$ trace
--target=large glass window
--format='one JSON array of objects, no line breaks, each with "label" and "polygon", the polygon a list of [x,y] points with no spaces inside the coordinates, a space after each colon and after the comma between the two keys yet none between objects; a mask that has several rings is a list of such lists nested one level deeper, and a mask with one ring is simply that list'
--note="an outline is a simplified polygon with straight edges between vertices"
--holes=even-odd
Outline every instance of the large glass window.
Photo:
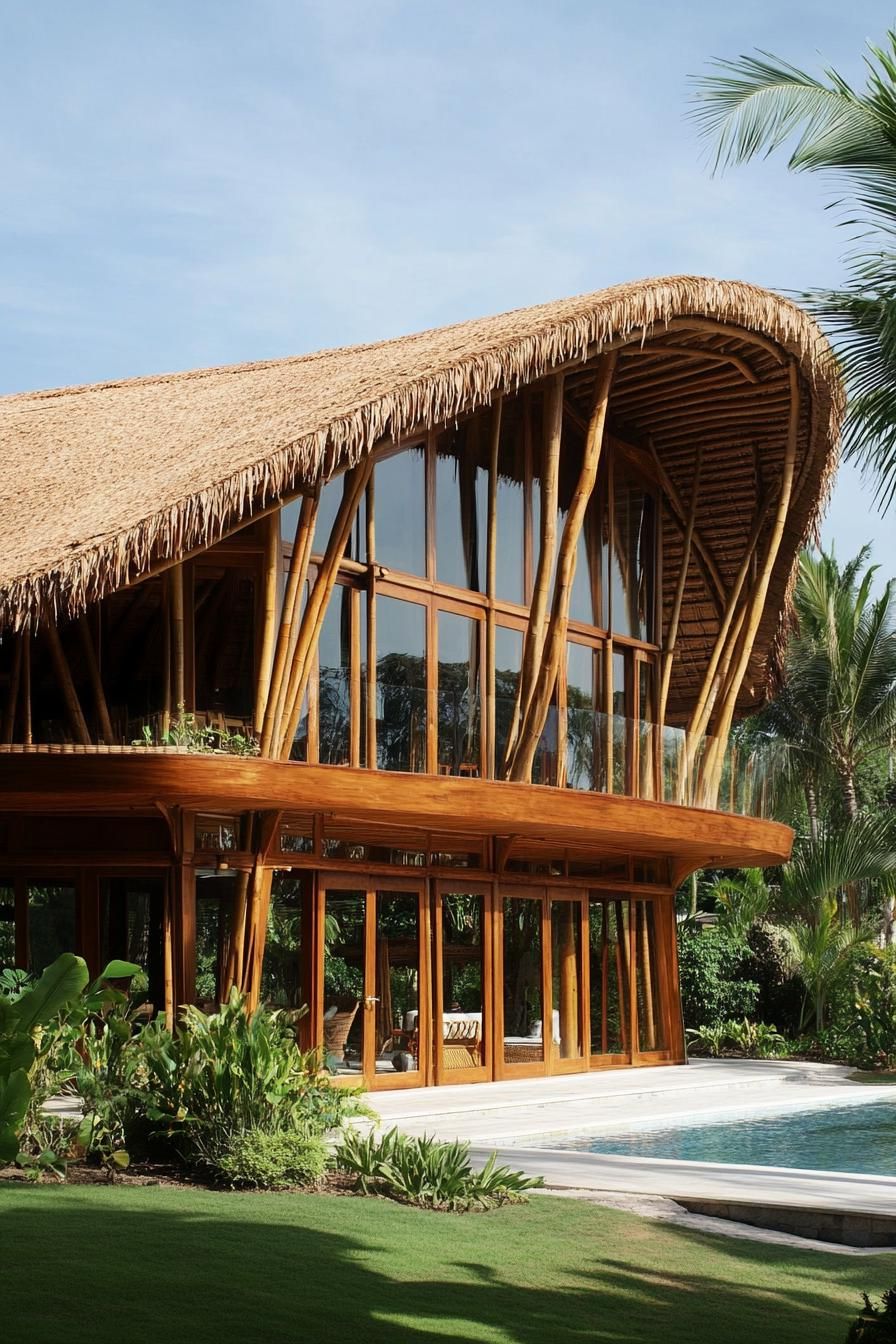
[{"label": "large glass window", "polygon": [[273,877],[267,929],[262,968],[262,1000],[269,1006],[293,1010],[303,1007],[308,1001],[303,976],[310,918],[311,882],[310,875],[277,871]]},{"label": "large glass window", "polygon": [[28,891],[29,970],[38,975],[61,954],[75,950],[76,928],[76,890],[73,885],[49,883],[29,885]]},{"label": "large glass window", "polygon": [[508,739],[516,708],[516,699],[521,669],[523,638],[522,631],[497,625],[495,632],[495,755],[497,775],[501,774]]},{"label": "large glass window", "polygon": [[364,1063],[364,1011],[362,1004],[365,993],[365,929],[366,891],[327,891],[324,924],[323,1042],[327,1067],[337,1074],[361,1074]]},{"label": "large glass window", "polygon": [[651,901],[635,901],[633,905],[636,946],[636,977],[639,1049],[646,1052],[665,1049],[667,1044],[662,1002],[660,975],[660,959],[662,951],[658,938],[656,910],[655,903]]},{"label": "large glass window", "polygon": [[611,611],[613,632],[649,642],[653,637],[654,500],[618,460],[614,465],[613,528],[614,532],[611,565]]},{"label": "large glass window", "polygon": [[426,525],[425,452],[422,446],[399,452],[376,463],[374,479],[375,545],[376,563],[390,569],[414,575],[426,575]]},{"label": "large glass window", "polygon": [[100,926],[100,957],[102,966],[114,959],[121,959],[137,964],[142,970],[131,982],[131,991],[144,993],[153,1010],[163,1010],[165,1001],[163,941],[164,903],[164,881],[158,877],[138,878],[125,877],[105,879],[101,885]]},{"label": "large glass window", "polygon": [[479,894],[447,893],[442,895],[442,1066],[445,1073],[484,1064],[484,898]]},{"label": "large glass window", "polygon": [[212,1010],[230,988],[225,981],[230,940],[239,878],[234,872],[197,874],[196,886],[196,1001],[207,1010]]},{"label": "large glass window", "polygon": [[523,480],[509,477],[499,472],[496,506],[497,519],[496,556],[496,597],[509,603],[522,604],[524,599],[525,496]]},{"label": "large glass window", "polygon": [[377,764],[380,769],[421,772],[426,770],[426,611],[422,605],[380,595],[377,600],[376,617],[377,679]]},{"label": "large glass window", "polygon": [[542,902],[540,898],[512,898],[503,899],[503,958],[504,1060],[506,1064],[533,1064],[544,1060],[542,954]]},{"label": "large glass window", "polygon": [[375,989],[376,1072],[415,1071],[420,1068],[419,1053],[419,902],[417,894],[381,890],[376,892]]},{"label": "large glass window", "polygon": [[334,590],[326,611],[321,631],[318,649],[319,669],[319,758],[321,763],[342,765],[349,763],[349,749],[351,702],[351,590],[345,586],[337,586]]},{"label": "large glass window", "polygon": [[488,471],[474,460],[473,447],[467,439],[455,456],[441,453],[436,457],[436,572],[439,583],[479,592],[484,591],[487,537]]},{"label": "large glass window", "polygon": [[[318,504],[312,550],[316,555],[322,555],[326,552],[335,520],[343,498],[346,482],[346,474],[340,474],[322,488]],[[347,559],[362,562],[367,561],[366,544],[366,528],[367,520],[366,495],[359,503],[347,541],[344,554]],[[281,534],[285,549],[290,550],[293,544],[302,500],[297,499],[284,506],[281,512]]]},{"label": "large glass window", "polygon": [[480,774],[480,621],[440,610],[438,614],[438,760],[440,773],[474,776]]},{"label": "large glass window", "polygon": [[629,944],[629,899],[593,896],[589,902],[590,1018],[591,1054],[598,1055],[630,1053]]},{"label": "large glass window", "polygon": [[592,647],[570,642],[567,647],[567,758],[566,781],[569,788],[590,789],[596,786],[595,775],[595,749],[599,727],[595,712],[595,651]]},{"label": "large glass window", "polygon": [[577,901],[559,899],[551,901],[552,991],[553,999],[553,1033],[554,1049],[562,1060],[582,1058],[583,1053],[580,1006],[581,1001],[581,907]]}]

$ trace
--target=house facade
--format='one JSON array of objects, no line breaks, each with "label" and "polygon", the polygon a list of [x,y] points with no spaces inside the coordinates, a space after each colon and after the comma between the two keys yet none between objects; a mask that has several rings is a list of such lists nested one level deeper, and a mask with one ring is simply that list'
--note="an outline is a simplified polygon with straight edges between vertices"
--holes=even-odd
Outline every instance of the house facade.
[{"label": "house facade", "polygon": [[172,1015],[183,1002],[217,1003],[235,984],[255,1002],[308,1010],[298,1024],[303,1045],[322,1047],[334,1074],[379,1088],[486,1080],[685,1060],[677,978],[674,891],[698,867],[775,864],[789,857],[791,831],[767,818],[762,765],[739,745],[736,724],[765,698],[797,551],[811,529],[833,465],[841,396],[828,346],[807,315],[776,296],[745,285],[679,277],[632,285],[402,339],[295,359],[0,398],[0,426],[7,469],[0,590],[0,962],[40,969],[62,950],[79,950],[95,970],[113,955],[141,963],[151,1003]]}]

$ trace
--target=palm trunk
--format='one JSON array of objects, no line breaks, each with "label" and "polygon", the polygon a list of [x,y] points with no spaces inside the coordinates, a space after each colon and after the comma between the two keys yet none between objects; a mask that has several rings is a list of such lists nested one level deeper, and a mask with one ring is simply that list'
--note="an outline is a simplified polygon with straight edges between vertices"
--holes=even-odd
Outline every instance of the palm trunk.
[{"label": "palm trunk", "polygon": [[810,831],[810,836],[813,842],[817,842],[819,837],[818,802],[814,781],[810,778],[805,783],[805,794]]}]

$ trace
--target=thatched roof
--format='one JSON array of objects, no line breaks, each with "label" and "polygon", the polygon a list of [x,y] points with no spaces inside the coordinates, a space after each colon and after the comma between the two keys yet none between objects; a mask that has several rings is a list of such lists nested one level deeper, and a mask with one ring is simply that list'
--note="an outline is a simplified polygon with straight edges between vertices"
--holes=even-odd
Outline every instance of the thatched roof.
[{"label": "thatched roof", "polygon": [[[603,291],[383,342],[280,360],[3,397],[0,401],[0,434],[3,468],[0,483],[0,628],[25,624],[44,609],[74,613],[158,563],[214,542],[257,509],[356,460],[385,437],[399,438],[415,427],[440,424],[567,361],[587,361],[604,343],[643,336],[744,353],[733,327],[767,338],[764,347],[752,351],[769,369],[760,389],[743,382],[738,394],[763,393],[769,409],[760,437],[771,442],[771,465],[782,443],[774,381],[777,346],[797,359],[808,398],[800,451],[800,492],[794,506],[771,602],[780,614],[795,552],[812,525],[834,462],[842,396],[829,346],[812,320],[796,306],[775,294],[741,283],[678,276],[617,286]],[[730,438],[731,368],[717,362],[702,367],[704,392],[680,400],[679,412],[700,413],[696,421],[711,453]],[[650,392],[657,363],[648,357],[624,361],[633,373],[620,383],[617,421],[647,435],[664,454],[663,423],[630,390]],[[685,433],[670,424],[670,470],[694,451]],[[708,319],[723,326],[692,333],[689,320]],[[760,433],[740,424],[740,443]],[[719,405],[719,433],[710,426],[714,404]],[[692,360],[687,369],[697,375],[702,368]],[[720,374],[715,392],[707,379]]]}]

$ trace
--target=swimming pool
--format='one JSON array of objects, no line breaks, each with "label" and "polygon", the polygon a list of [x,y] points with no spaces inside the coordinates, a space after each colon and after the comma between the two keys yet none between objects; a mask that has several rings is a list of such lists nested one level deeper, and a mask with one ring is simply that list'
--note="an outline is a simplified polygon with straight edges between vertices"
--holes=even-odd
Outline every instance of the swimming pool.
[{"label": "swimming pool", "polygon": [[613,1133],[595,1131],[543,1137],[535,1144],[528,1140],[526,1145],[561,1150],[702,1162],[769,1166],[896,1176],[896,1098],[838,1106],[716,1119],[700,1117],[661,1126],[655,1124]]}]

